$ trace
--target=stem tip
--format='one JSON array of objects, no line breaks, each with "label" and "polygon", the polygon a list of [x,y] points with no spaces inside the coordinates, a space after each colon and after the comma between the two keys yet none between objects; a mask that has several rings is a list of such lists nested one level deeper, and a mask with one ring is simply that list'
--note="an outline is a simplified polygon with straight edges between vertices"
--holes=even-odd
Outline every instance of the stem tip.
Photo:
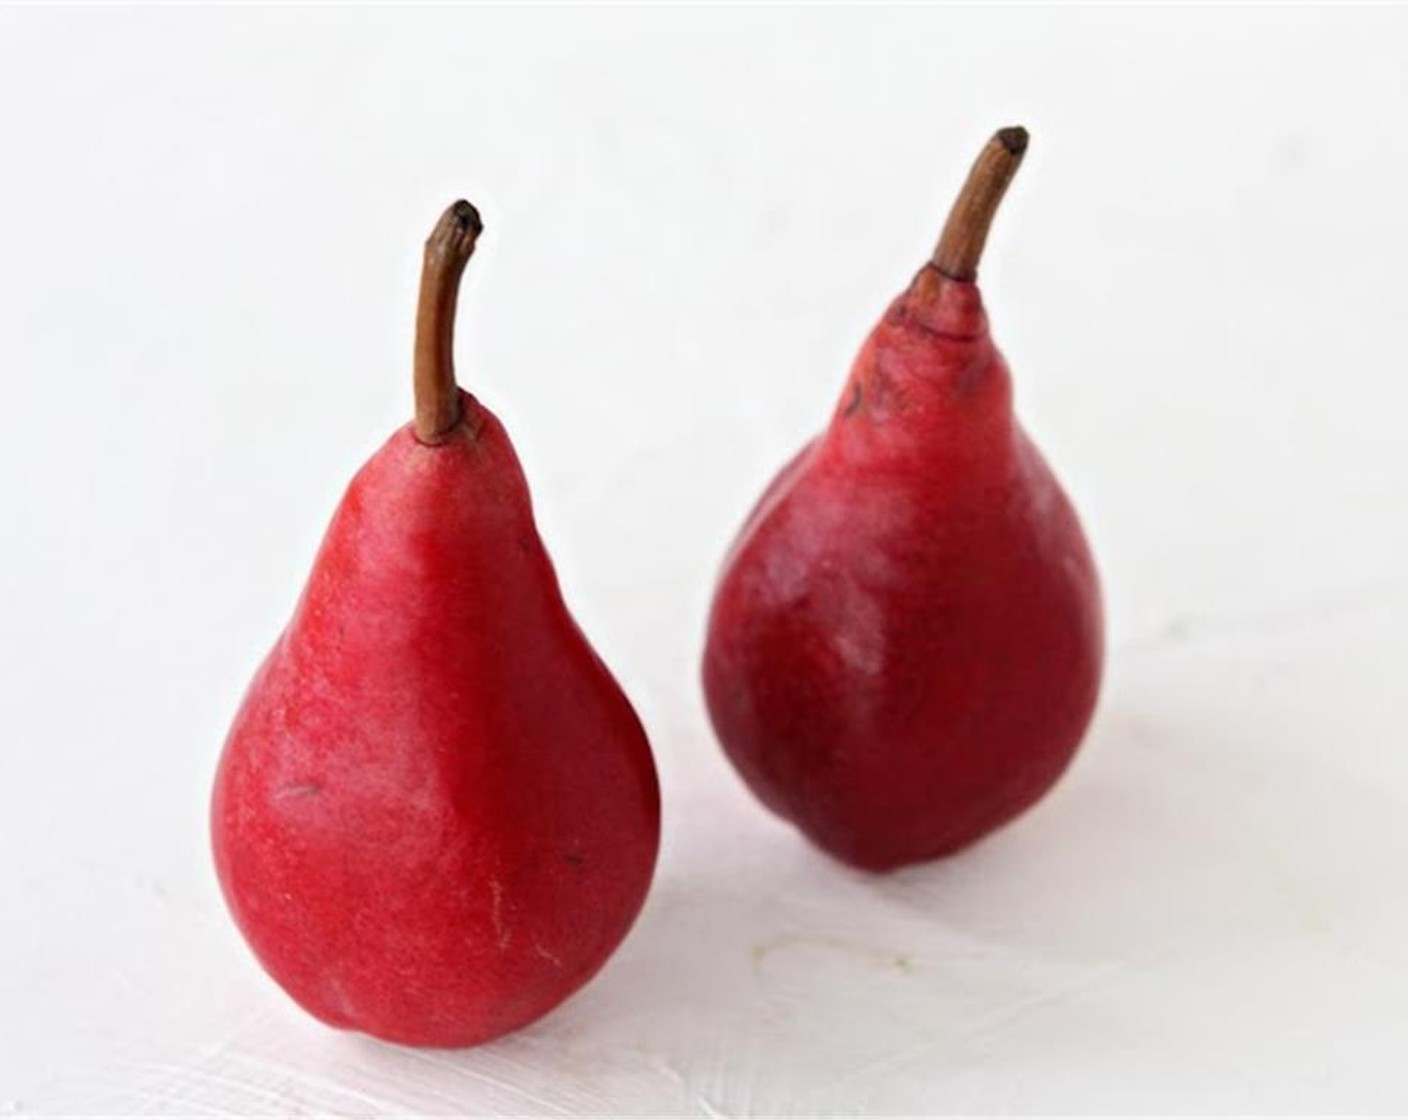
[{"label": "stem tip", "polygon": [[1028,145],[1029,135],[1026,129],[1021,126],[1014,126],[1000,129],[996,135],[1006,150],[1013,155],[1020,155],[1024,153]]},{"label": "stem tip", "polygon": [[461,230],[472,230],[475,236],[483,231],[483,224],[480,214],[472,204],[462,199],[456,201],[450,209]]}]

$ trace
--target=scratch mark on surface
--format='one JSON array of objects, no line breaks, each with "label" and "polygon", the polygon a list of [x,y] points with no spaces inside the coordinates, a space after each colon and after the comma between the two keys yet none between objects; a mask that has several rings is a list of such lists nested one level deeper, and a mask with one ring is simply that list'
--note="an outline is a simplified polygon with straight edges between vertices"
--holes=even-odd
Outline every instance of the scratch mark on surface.
[{"label": "scratch mark on surface", "polygon": [[[134,1093],[141,1102],[140,1109],[144,1112],[157,1106],[176,1102],[195,1070],[189,1067],[163,1063],[145,1062],[134,1067],[138,1071]],[[260,1008],[233,1025],[210,1043],[196,1050],[191,1063],[197,1067],[213,1062],[232,1047],[238,1037],[270,1016],[268,1008]]]},{"label": "scratch mark on surface", "polygon": [[500,880],[496,877],[490,880],[492,899],[491,919],[495,930],[498,945],[500,949],[506,949],[512,941],[512,931],[505,923],[502,910],[503,890]]},{"label": "scratch mark on surface", "polygon": [[393,1100],[369,1090],[360,1089],[331,1078],[312,1073],[307,1069],[283,1064],[262,1056],[256,1062],[260,1068],[277,1074],[289,1084],[320,1090],[325,1093],[339,1094],[361,1103],[380,1115],[401,1115],[406,1111],[404,1106]]},{"label": "scratch mark on surface", "polygon": [[260,1084],[256,1078],[237,1070],[214,1069],[203,1066],[188,1067],[179,1065],[153,1062],[142,1065],[143,1071],[156,1076],[155,1083],[142,1092],[137,1112],[146,1114],[175,1112],[179,1114],[198,1105],[206,1108],[213,1090],[224,1090],[235,1100],[243,1099],[250,1104],[257,1102],[278,1107],[285,1104],[284,1092],[279,1088]]},{"label": "scratch mark on surface", "polygon": [[832,950],[869,963],[874,966],[894,970],[905,975],[911,975],[920,971],[920,967],[909,953],[875,948],[831,936],[796,934],[786,934],[753,946],[751,955],[755,970],[760,969],[763,963],[773,954],[792,949],[808,947]]},{"label": "scratch mark on surface", "polygon": [[699,1092],[694,1100],[699,1110],[704,1116],[712,1118],[721,1118],[721,1120],[731,1120],[732,1114],[725,1111],[703,1094]]},{"label": "scratch mark on surface", "polygon": [[692,1097],[698,1113],[707,1117],[731,1120],[734,1114],[725,1110],[702,1091],[691,1088],[690,1079],[664,1055],[652,1050],[645,1050],[641,1053],[650,1068],[666,1076],[684,1092]]},{"label": "scratch mark on surface", "polygon": [[647,1050],[644,1055],[648,1065],[656,1071],[666,1076],[682,1089],[688,1089],[688,1083],[686,1078],[665,1056],[655,1051]]},{"label": "scratch mark on surface", "polygon": [[1142,953],[1136,953],[1091,969],[1064,984],[1011,1001],[959,1028],[919,1042],[903,1050],[863,1064],[832,1082],[827,1091],[834,1092],[859,1080],[894,1072],[933,1052],[964,1044],[1026,1017],[1033,1012],[1067,1003],[1080,996],[1103,985],[1113,978],[1155,962],[1172,954],[1192,937],[1185,934],[1169,940]]},{"label": "scratch mark on surface", "polygon": [[1237,616],[1212,616],[1181,612],[1175,614],[1149,632],[1132,636],[1118,645],[1119,653],[1148,653],[1235,633],[1266,634],[1351,615],[1402,595],[1408,587],[1402,578],[1387,578]]},{"label": "scratch mark on surface", "polygon": [[[470,1060],[482,1063],[493,1060],[496,1056],[485,1050],[458,1055],[408,1049],[403,1052],[404,1057],[418,1064],[451,1073],[463,1085],[478,1085],[505,1096],[514,1103],[502,1111],[514,1115],[529,1113],[551,1115],[580,1115],[596,1108],[572,1108],[557,1103],[552,1098],[527,1087],[527,1082],[541,1078],[541,1068],[531,1063],[515,1060],[503,1054],[497,1055],[499,1064],[509,1066],[509,1076],[502,1076],[481,1068],[474,1068],[465,1063]],[[448,1094],[440,1094],[446,1101],[463,1103],[462,1099]],[[589,1095],[583,1094],[584,1104],[593,1104]]]}]

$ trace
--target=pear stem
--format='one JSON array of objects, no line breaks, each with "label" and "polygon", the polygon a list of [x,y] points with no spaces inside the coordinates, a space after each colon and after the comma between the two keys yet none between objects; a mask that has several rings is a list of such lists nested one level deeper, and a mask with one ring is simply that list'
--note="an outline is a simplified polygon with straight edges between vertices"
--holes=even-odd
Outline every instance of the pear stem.
[{"label": "pear stem", "polygon": [[461,277],[483,227],[478,211],[469,203],[461,199],[452,204],[440,218],[425,244],[417,314],[414,360],[415,435],[423,444],[441,443],[462,420],[459,391],[454,372],[453,347],[456,306]]},{"label": "pear stem", "polygon": [[955,280],[971,281],[976,278],[978,266],[993,219],[1005,193],[1021,162],[1028,144],[1028,132],[1019,126],[999,130],[989,141],[977,158],[951,210],[930,262],[943,274]]}]

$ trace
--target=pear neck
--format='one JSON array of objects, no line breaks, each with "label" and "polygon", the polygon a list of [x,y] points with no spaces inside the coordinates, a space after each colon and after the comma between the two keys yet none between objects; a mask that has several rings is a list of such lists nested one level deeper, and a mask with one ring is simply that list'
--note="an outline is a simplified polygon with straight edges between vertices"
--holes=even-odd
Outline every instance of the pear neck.
[{"label": "pear neck", "polygon": [[907,289],[895,302],[892,313],[897,319],[909,322],[931,333],[957,341],[982,339],[988,335],[988,322],[980,290],[974,282],[951,278],[930,262],[920,269]]}]

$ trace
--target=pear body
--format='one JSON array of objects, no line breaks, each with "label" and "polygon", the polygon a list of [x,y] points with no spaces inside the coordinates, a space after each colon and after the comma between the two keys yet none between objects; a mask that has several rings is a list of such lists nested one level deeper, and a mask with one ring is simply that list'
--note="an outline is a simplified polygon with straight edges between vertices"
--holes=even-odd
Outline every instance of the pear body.
[{"label": "pear body", "polygon": [[1040,799],[1065,769],[1082,738],[1096,702],[1103,658],[1102,610],[1096,570],[1072,505],[1012,414],[1010,374],[990,338],[978,288],[925,267],[865,341],[828,429],[785,467],[753,510],[725,561],[709,620],[702,676],[710,717],[729,758],[760,799],[830,854],[862,868],[881,870],[952,853],[1003,824]]},{"label": "pear body", "polygon": [[633,708],[573,622],[534,524],[527,485],[500,422],[466,394],[463,426],[438,446],[421,444],[409,426],[397,432],[358,473],[339,505],[293,618],[251,683],[224,747],[213,795],[212,832],[217,873],[234,918],[264,967],[303,1008],[328,1023],[405,1044],[456,1047],[480,1043],[531,1022],[586,984],[624,937],[645,898],[659,843],[659,799],[651,752]]}]

